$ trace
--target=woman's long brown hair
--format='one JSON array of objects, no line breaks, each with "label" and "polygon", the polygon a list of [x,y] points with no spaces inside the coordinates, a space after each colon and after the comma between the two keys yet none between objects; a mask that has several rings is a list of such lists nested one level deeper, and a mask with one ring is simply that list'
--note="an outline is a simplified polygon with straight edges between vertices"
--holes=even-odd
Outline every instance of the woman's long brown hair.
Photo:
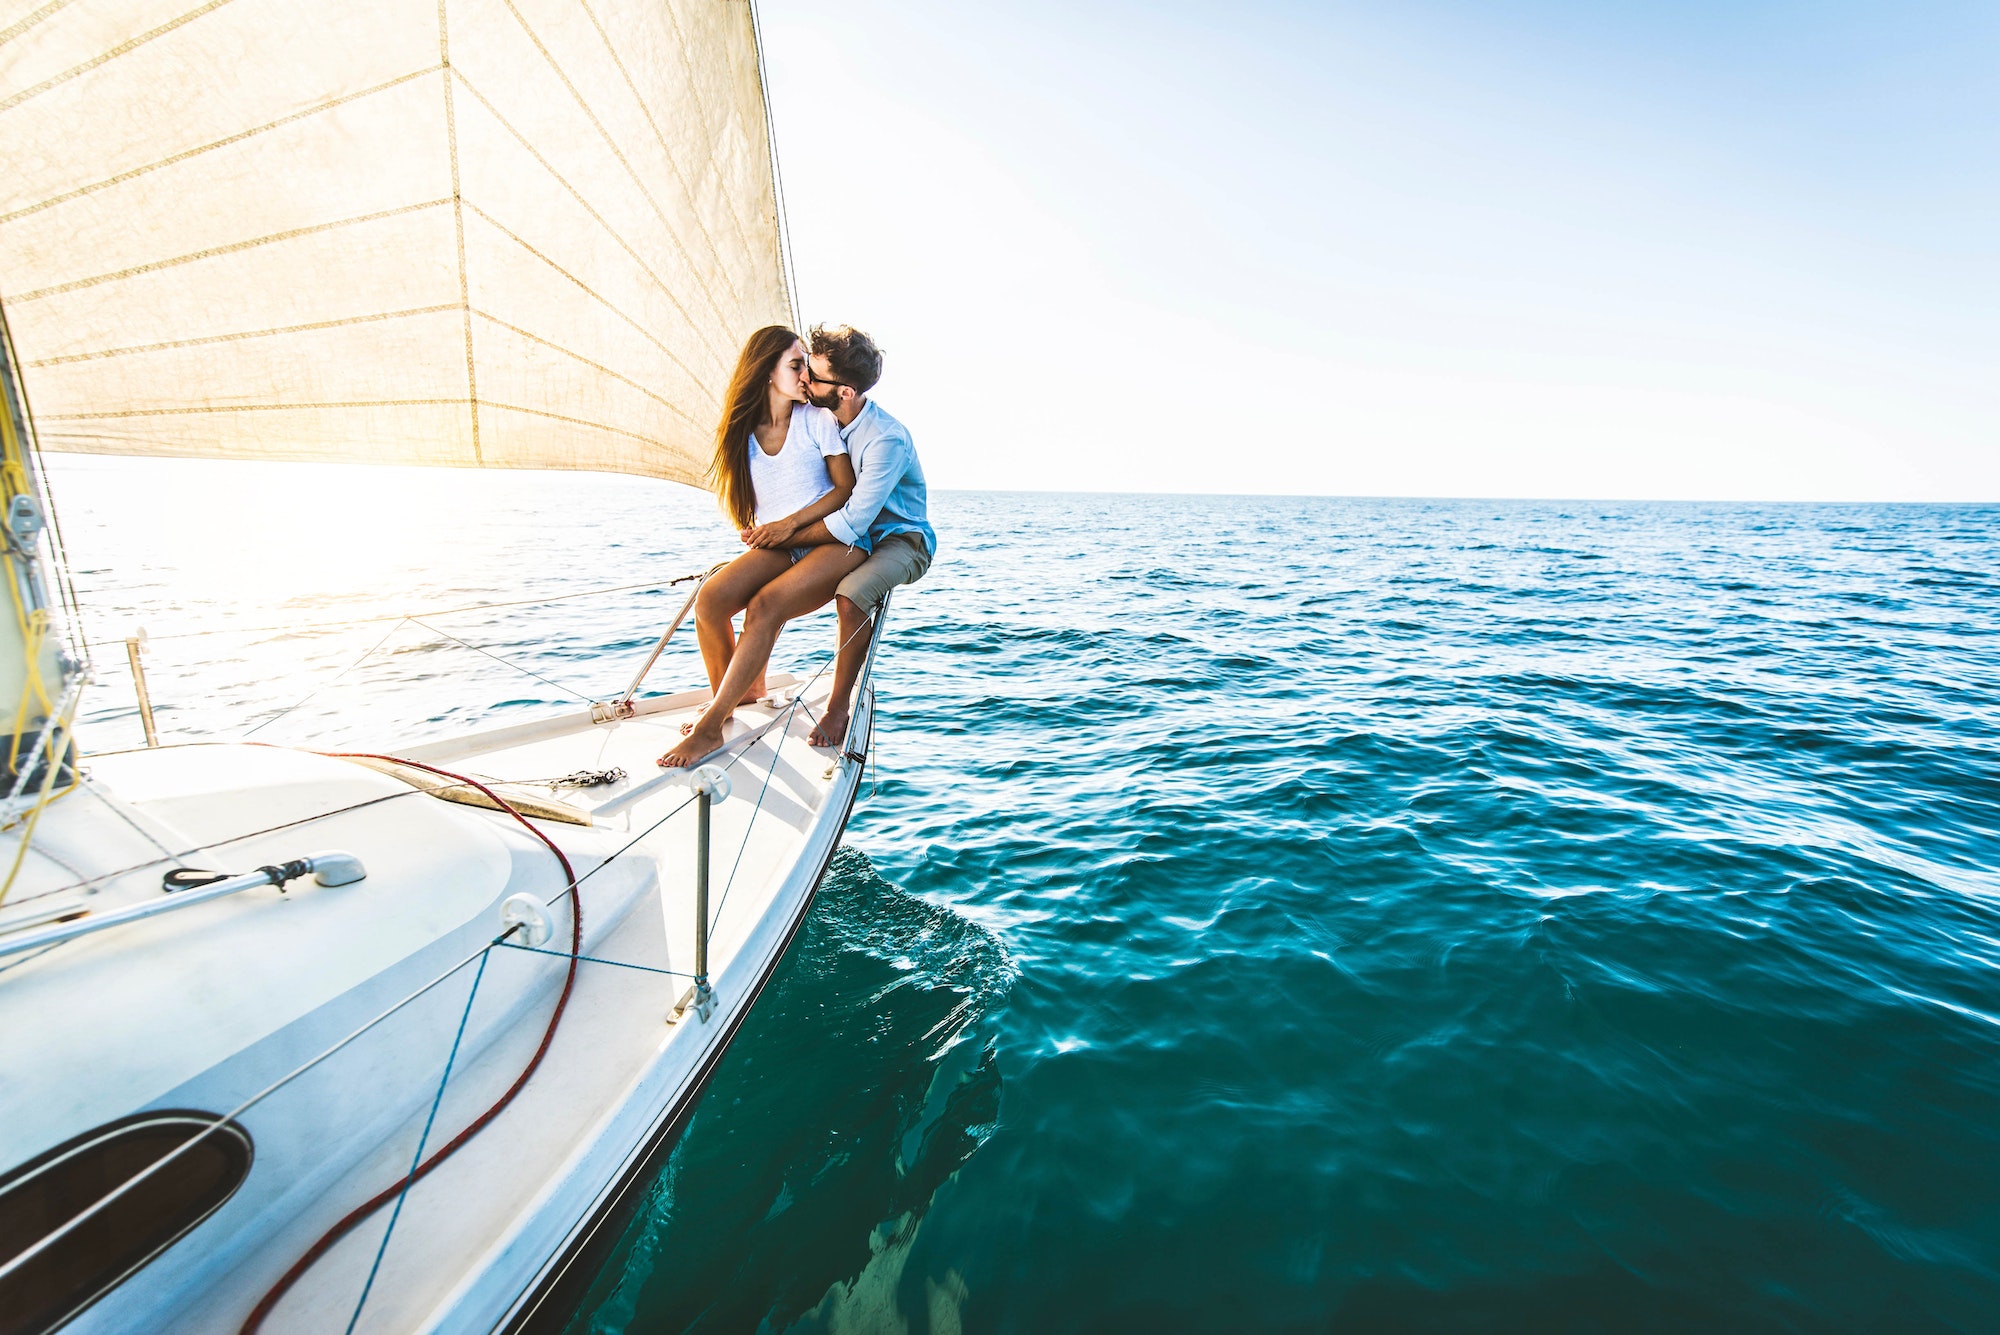
[{"label": "woman's long brown hair", "polygon": [[753,332],[742,350],[724,397],[724,414],[717,429],[715,451],[708,475],[725,513],[739,529],[754,526],[756,503],[747,448],[748,440],[767,412],[769,383],[778,360],[800,339],[792,330],[781,326],[768,326]]}]

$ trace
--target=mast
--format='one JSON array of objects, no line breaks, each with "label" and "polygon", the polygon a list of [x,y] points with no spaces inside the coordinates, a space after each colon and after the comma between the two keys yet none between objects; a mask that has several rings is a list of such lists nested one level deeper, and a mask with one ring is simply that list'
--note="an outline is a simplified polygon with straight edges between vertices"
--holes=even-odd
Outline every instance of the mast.
[{"label": "mast", "polygon": [[80,666],[67,650],[48,592],[51,563],[45,549],[49,510],[41,490],[32,423],[4,310],[0,310],[0,479],[0,560],[3,564],[8,606],[0,616],[0,777],[10,798],[45,796],[73,772],[75,752],[68,730],[80,681]]}]

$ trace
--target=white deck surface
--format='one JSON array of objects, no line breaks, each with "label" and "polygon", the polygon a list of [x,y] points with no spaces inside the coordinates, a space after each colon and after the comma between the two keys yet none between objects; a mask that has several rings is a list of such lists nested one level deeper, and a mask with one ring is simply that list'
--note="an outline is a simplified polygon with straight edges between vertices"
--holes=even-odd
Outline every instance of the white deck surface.
[{"label": "white deck surface", "polygon": [[[50,808],[0,928],[71,904],[102,910],[159,896],[162,848],[190,865],[238,872],[329,848],[359,853],[370,874],[354,886],[257,890],[78,939],[0,973],[0,1170],[107,1120],[149,1107],[228,1111],[498,936],[500,901],[524,889],[554,899],[564,883],[555,859],[507,815],[440,801],[351,762],[278,748],[209,744],[91,758],[91,786]],[[710,1018],[665,1022],[687,979],[585,962],[555,1040],[537,1075],[502,1116],[409,1193],[357,1330],[490,1330],[605,1197],[606,1190],[693,1086],[788,941],[837,838],[859,775],[858,763],[807,745],[808,710],[758,705],[739,711],[732,740],[771,725],[756,741],[727,748],[733,796],[714,808],[710,964],[718,1006]],[[234,1331],[260,1295],[336,1217],[408,1172],[478,966],[474,963],[241,1117],[257,1154],[249,1180],[223,1208],[82,1316],[74,1331]],[[394,753],[485,779],[524,780],[622,766],[624,783],[556,794],[596,813],[591,827],[541,822],[583,876],[584,954],[687,973],[693,967],[695,814],[684,779],[654,766],[705,692],[644,702],[639,718],[597,725],[581,714]],[[513,1081],[539,1043],[568,962],[506,948],[491,950],[428,1147],[442,1146]],[[269,1332],[343,1330],[356,1305],[390,1216],[384,1208],[311,1269],[263,1327]],[[88,875],[144,864],[86,893],[49,891]],[[559,902],[551,950],[568,949],[569,915]],[[303,818],[306,823],[245,840],[244,833]],[[826,694],[823,679],[806,703],[817,714]],[[379,797],[361,810],[310,818]]]}]

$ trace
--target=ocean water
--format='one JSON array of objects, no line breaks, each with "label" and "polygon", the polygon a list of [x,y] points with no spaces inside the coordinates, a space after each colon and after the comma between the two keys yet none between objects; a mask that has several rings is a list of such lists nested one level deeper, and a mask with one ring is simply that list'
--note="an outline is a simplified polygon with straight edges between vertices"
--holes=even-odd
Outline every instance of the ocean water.
[{"label": "ocean water", "polygon": [[[1996,1331],[2000,1316],[2000,509],[941,494],[939,563],[891,612],[874,774],[812,916],[578,1313],[572,1331]],[[624,480],[58,460],[54,478],[99,666],[84,739],[108,747],[137,737],[118,639],[140,620],[168,735],[379,741],[519,715],[622,686],[678,595],[655,590],[345,629],[296,629],[340,619],[657,580],[728,551],[708,506],[671,488]],[[824,617],[787,632],[780,662],[817,665],[833,642]],[[692,679],[692,654],[677,646],[661,684]],[[436,631],[534,669],[537,682]]]}]

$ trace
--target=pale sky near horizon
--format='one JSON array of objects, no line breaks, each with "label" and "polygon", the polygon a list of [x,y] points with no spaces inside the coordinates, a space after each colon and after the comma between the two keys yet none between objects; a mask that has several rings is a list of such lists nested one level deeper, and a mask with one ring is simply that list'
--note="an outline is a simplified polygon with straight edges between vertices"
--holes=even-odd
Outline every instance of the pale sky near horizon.
[{"label": "pale sky near horizon", "polygon": [[1895,5],[1829,0],[1586,4],[1576,0],[1408,0],[1398,3],[904,5],[761,0],[773,105],[804,317],[866,327],[890,356],[880,399],[911,426],[935,487],[1388,495],[2000,501],[2000,4]]}]

